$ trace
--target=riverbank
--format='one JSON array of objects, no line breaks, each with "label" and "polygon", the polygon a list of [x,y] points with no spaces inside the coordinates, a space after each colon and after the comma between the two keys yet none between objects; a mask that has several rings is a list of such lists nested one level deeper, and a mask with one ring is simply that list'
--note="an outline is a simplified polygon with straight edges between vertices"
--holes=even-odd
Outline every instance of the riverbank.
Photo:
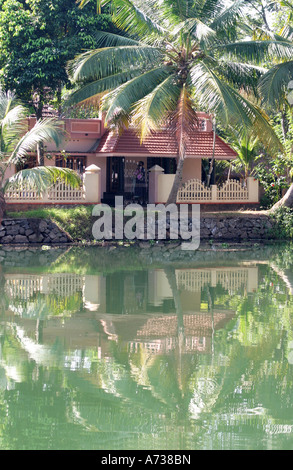
[{"label": "riverbank", "polygon": [[[113,216],[113,233],[111,238],[106,241],[95,240],[92,234],[92,227],[97,218],[92,216],[92,207],[86,206],[77,206],[70,208],[55,207],[44,209],[38,209],[20,213],[9,212],[2,222],[0,229],[0,244],[9,244],[13,245],[24,244],[61,244],[85,244],[126,243],[130,240],[115,240],[115,229]],[[286,209],[281,209],[274,216],[264,211],[241,211],[208,213],[202,212],[200,219],[200,240],[206,242],[260,242],[270,240],[293,240],[293,211]],[[154,244],[158,241],[168,244],[177,245],[174,241],[169,240],[170,236],[170,220],[167,216],[163,223],[166,230],[165,240],[147,239],[147,224],[144,225],[144,233],[140,233],[140,238],[132,241],[142,247]],[[189,230],[192,230],[192,219],[189,217]],[[178,223],[179,241],[180,243],[180,219]],[[156,220],[156,234],[160,222]]]}]

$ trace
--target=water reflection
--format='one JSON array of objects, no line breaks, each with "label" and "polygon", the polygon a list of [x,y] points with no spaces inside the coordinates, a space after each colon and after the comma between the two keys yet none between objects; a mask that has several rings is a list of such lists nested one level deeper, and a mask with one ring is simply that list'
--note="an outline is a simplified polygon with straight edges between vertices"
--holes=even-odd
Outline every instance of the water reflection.
[{"label": "water reflection", "polygon": [[42,274],[4,273],[4,293],[8,303],[6,315],[15,314],[14,321],[25,329],[29,337],[36,331],[38,343],[49,344],[57,338],[62,338],[62,343],[71,347],[95,347],[97,343],[102,343],[98,350],[100,357],[107,354],[109,340],[125,344],[131,352],[141,348],[146,349],[154,354],[167,353],[176,348],[178,341],[178,326],[184,329],[184,348],[186,352],[198,351],[207,352],[211,350],[211,340],[212,332],[223,327],[234,318],[236,311],[226,307],[224,302],[218,300],[219,296],[232,296],[242,293],[249,294],[258,290],[258,266],[252,266],[229,268],[224,267],[188,269],[152,269],[147,271],[117,272],[107,274],[81,275],[70,273],[46,273]]},{"label": "water reflection", "polygon": [[286,248],[267,255],[261,251],[242,254],[234,253],[234,260],[216,253],[207,260],[207,255],[188,262],[139,264],[136,256],[123,262],[100,257],[96,265],[90,264],[94,253],[90,250],[46,254],[48,261],[40,263],[40,253],[30,264],[2,263],[1,280],[0,353],[0,419],[3,425],[0,431],[0,448],[153,449],[291,448],[293,426],[292,373],[293,330],[292,326],[292,270],[293,250]]}]

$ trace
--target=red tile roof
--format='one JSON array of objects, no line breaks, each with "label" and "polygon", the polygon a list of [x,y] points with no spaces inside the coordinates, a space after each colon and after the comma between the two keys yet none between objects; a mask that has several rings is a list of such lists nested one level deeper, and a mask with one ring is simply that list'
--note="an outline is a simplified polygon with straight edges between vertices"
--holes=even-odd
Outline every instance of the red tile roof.
[{"label": "red tile roof", "polygon": [[[120,156],[142,156],[175,157],[178,153],[178,147],[174,132],[166,130],[154,132],[141,143],[139,139],[132,129],[127,129],[120,136],[112,131],[106,131],[96,151],[97,155]],[[186,157],[203,158],[211,158],[213,154],[213,132],[199,131],[195,131],[189,136],[187,144],[186,153]],[[231,159],[236,158],[237,153],[218,136],[216,136],[215,155],[216,159]]]}]

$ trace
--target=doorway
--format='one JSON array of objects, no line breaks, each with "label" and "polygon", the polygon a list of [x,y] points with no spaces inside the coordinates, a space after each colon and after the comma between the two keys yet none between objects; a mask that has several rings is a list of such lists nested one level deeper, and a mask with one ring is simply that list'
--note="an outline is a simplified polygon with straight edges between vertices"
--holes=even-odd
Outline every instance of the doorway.
[{"label": "doorway", "polygon": [[107,157],[107,193],[118,195],[122,195],[124,192],[124,158],[120,157]]}]

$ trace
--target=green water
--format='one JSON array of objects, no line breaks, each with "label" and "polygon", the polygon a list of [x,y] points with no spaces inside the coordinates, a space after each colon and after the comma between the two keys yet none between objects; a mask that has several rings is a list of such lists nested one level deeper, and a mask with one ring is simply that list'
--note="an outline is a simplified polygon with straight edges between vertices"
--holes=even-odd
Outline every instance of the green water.
[{"label": "green water", "polygon": [[157,247],[140,250],[130,247],[106,249],[96,247],[42,250],[0,250],[0,450],[70,449],[79,450],[204,450],[293,449],[293,248],[289,246],[256,246],[252,248],[229,250],[220,246],[207,251],[203,249],[189,257],[173,257]]}]

